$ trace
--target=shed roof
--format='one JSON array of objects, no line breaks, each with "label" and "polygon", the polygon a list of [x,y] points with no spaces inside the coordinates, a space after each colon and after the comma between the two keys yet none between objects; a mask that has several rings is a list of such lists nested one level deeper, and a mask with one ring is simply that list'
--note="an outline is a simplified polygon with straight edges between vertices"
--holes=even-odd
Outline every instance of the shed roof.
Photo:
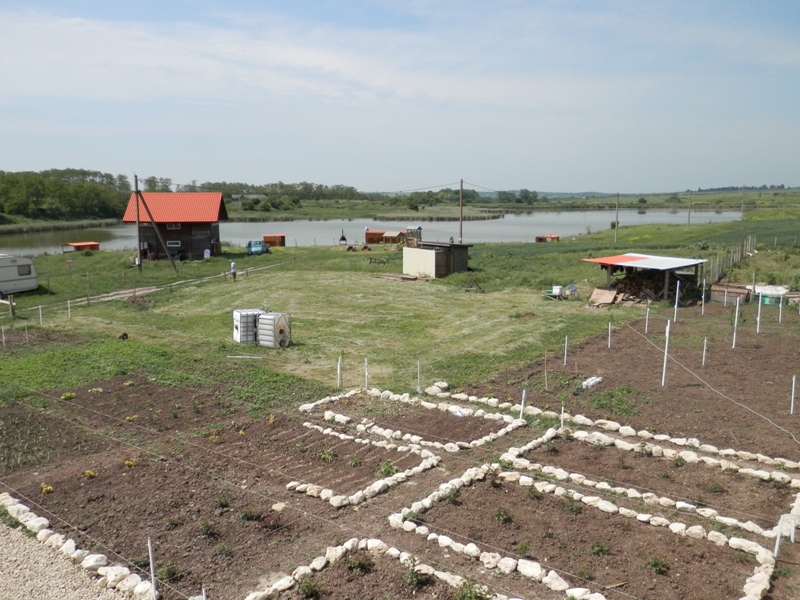
[{"label": "shed roof", "polygon": [[[142,195],[156,223],[211,223],[228,219],[227,211],[220,192],[192,192],[178,193],[144,192]],[[136,194],[132,193],[122,222],[136,222]],[[150,222],[147,212],[140,200],[139,205],[139,222]]]},{"label": "shed roof", "polygon": [[599,258],[581,259],[587,262],[592,262],[606,266],[610,265],[667,271],[690,267],[707,262],[705,259],[692,259],[649,255],[634,253],[628,253],[624,254]]}]

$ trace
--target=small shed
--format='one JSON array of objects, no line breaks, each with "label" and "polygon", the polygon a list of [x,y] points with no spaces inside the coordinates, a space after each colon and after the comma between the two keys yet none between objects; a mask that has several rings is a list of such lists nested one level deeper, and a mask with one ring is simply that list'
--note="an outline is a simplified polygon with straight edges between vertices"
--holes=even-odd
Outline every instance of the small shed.
[{"label": "small shed", "polygon": [[387,230],[381,230],[371,229],[365,228],[365,238],[364,242],[368,245],[373,244],[379,244],[385,241],[383,237]]},{"label": "small shed", "polygon": [[263,234],[262,237],[263,243],[268,244],[272,247],[286,247],[286,234],[280,233],[275,233],[273,234]]},{"label": "small shed", "polygon": [[691,268],[694,272],[692,276],[695,282],[699,281],[700,277],[698,270],[707,261],[703,259],[692,259],[649,255],[634,253],[629,253],[610,257],[581,259],[584,261],[598,264],[607,271],[607,288],[611,288],[612,273],[623,272],[629,275],[638,270],[660,271],[664,273],[663,299],[667,299],[670,285],[670,275]]},{"label": "small shed", "polygon": [[398,244],[403,243],[406,237],[406,233],[400,230],[395,231],[387,231],[383,234],[382,239],[383,243],[390,244]]},{"label": "small shed", "polygon": [[468,271],[469,249],[473,245],[444,242],[431,242],[419,241],[416,247],[409,246],[403,247],[403,273],[419,277],[440,278],[455,273]]},{"label": "small shed", "polygon": [[560,236],[556,234],[546,234],[542,235],[535,236],[535,243],[539,243],[558,242],[560,241]]},{"label": "small shed", "polygon": [[100,243],[91,241],[87,241],[85,242],[77,242],[62,244],[62,252],[67,253],[67,252],[84,251],[100,251]]}]

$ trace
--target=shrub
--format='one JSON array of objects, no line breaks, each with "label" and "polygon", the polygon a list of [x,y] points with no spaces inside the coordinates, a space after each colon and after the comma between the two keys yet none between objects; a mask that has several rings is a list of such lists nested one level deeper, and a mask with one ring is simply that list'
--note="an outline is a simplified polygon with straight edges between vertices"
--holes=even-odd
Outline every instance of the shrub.
[{"label": "shrub", "polygon": [[590,550],[590,554],[596,556],[602,556],[607,554],[610,552],[610,548],[601,542],[596,540],[591,543]]},{"label": "shrub", "polygon": [[660,558],[655,556],[651,556],[648,560],[647,565],[648,569],[654,573],[660,575],[666,575],[669,570],[669,566]]},{"label": "shrub", "polygon": [[399,469],[391,460],[387,460],[380,463],[378,471],[378,474],[384,477],[389,477],[397,473]]},{"label": "shrub", "polygon": [[356,468],[360,466],[361,466],[361,460],[357,457],[351,457],[346,463],[346,467]]},{"label": "shrub", "polygon": [[346,565],[349,570],[354,573],[365,574],[371,572],[374,567],[374,563],[370,557],[363,553],[359,553],[347,559]]},{"label": "shrub", "polygon": [[568,512],[574,515],[578,515],[582,513],[582,507],[581,503],[569,497],[565,497],[565,506]]},{"label": "shrub", "polygon": [[233,551],[224,543],[217,544],[216,550],[218,555],[227,557],[231,557],[233,555]]},{"label": "shrub", "polygon": [[514,545],[514,550],[517,555],[523,556],[527,554],[530,549],[530,544],[526,541],[520,541]]},{"label": "shrub", "polygon": [[330,463],[334,461],[337,455],[334,450],[328,448],[327,444],[324,444],[322,448],[318,450],[316,454],[316,458],[321,461],[326,463]]},{"label": "shrub", "polygon": [[323,582],[309,578],[307,578],[299,582],[298,588],[303,598],[310,599],[319,597],[320,589],[323,585]]},{"label": "shrub", "polygon": [[423,524],[424,520],[420,514],[415,511],[411,511],[406,514],[405,519],[409,521],[418,525]]},{"label": "shrub", "polygon": [[509,511],[504,506],[500,505],[495,510],[493,514],[494,518],[502,524],[508,524],[512,522],[512,517]]},{"label": "shrub", "polygon": [[460,489],[453,487],[446,493],[444,499],[449,503],[455,505],[460,505],[460,496],[461,494]]},{"label": "shrub", "polygon": [[207,537],[215,537],[219,534],[208,521],[201,521],[200,528],[201,534]]},{"label": "shrub", "polygon": [[225,508],[229,507],[230,503],[228,495],[226,491],[224,491],[217,495],[215,499],[215,503],[218,508]]},{"label": "shrub", "polygon": [[459,587],[455,595],[455,600],[490,600],[492,596],[487,587],[471,580],[467,580]]},{"label": "shrub", "polygon": [[262,513],[249,507],[243,511],[241,515],[241,519],[245,521],[258,521],[262,519],[263,515]]},{"label": "shrub", "polygon": [[168,582],[177,579],[180,575],[180,571],[177,565],[171,561],[167,561],[158,567],[155,574],[157,579],[163,582]]},{"label": "shrub", "polygon": [[416,567],[418,563],[418,559],[415,557],[411,557],[406,564],[406,569],[403,576],[404,583],[410,587],[415,588],[421,587],[427,583],[428,579],[426,575],[416,570]]}]

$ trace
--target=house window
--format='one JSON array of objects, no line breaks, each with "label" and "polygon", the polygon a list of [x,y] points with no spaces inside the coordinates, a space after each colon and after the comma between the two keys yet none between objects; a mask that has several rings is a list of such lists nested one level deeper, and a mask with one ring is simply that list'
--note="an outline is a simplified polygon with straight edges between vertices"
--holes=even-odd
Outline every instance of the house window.
[{"label": "house window", "polygon": [[178,230],[182,227],[180,223],[167,223],[166,225],[166,229],[169,230]]},{"label": "house window", "polygon": [[31,275],[31,265],[18,265],[18,275],[21,276],[27,276]]},{"label": "house window", "polygon": [[181,241],[179,240],[170,240],[166,242],[167,247],[170,248],[180,248],[181,246]]}]

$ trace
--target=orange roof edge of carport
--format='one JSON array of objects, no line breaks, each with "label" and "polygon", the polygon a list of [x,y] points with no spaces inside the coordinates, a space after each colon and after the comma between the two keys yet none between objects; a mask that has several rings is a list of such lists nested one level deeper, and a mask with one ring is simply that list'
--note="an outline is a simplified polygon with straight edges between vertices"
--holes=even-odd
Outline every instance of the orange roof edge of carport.
[{"label": "orange roof edge of carport", "polygon": [[624,255],[617,255],[608,257],[596,258],[586,258],[580,260],[606,265],[611,265],[640,260],[644,260],[648,257],[642,256],[637,256],[629,254]]}]

